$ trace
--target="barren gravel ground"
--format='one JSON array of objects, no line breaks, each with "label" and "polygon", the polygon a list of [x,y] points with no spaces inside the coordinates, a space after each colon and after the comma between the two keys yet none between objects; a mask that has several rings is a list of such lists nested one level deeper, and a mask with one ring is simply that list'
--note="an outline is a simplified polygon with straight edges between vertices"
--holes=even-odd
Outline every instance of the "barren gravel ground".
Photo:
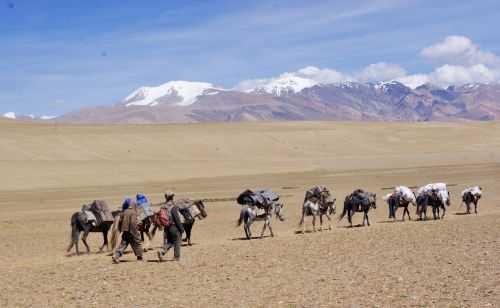
[{"label": "barren gravel ground", "polygon": [[[500,123],[472,124],[404,124],[268,123],[258,124],[121,127],[100,127],[62,126],[55,129],[46,126],[0,123],[0,163],[4,168],[0,191],[0,240],[3,244],[0,254],[0,307],[374,307],[498,307],[500,303],[500,138],[497,134]],[[120,265],[113,265],[108,255],[94,253],[101,242],[101,234],[91,234],[90,240],[93,251],[90,255],[65,257],[64,251],[69,239],[69,217],[86,201],[102,197],[115,207],[124,196],[143,191],[157,203],[165,189],[174,189],[179,197],[204,198],[234,197],[246,187],[272,187],[284,197],[286,222],[273,221],[276,237],[242,241],[243,229],[235,227],[240,208],[232,202],[207,202],[208,218],[195,224],[193,232],[194,247],[183,247],[181,263],[157,263],[155,251],[146,252],[147,262],[137,263],[133,254],[127,254]],[[305,189],[314,184],[326,184],[338,199],[337,214],[341,211],[344,196],[359,187],[376,192],[378,197],[377,210],[370,213],[372,227],[346,228],[348,222],[333,220],[331,231],[297,234],[300,205]],[[451,183],[452,202],[443,221],[387,222],[387,208],[381,199],[386,187],[397,184],[420,185],[437,181]],[[460,215],[459,193],[465,187],[474,184],[482,185],[486,195],[480,202],[479,215]],[[264,146],[273,146],[272,139],[280,142],[268,154],[260,148],[254,157],[241,149],[233,133],[245,137],[256,131],[262,132]],[[126,136],[141,141],[140,147],[151,145],[155,151],[132,155],[125,151],[112,152],[115,147],[125,148],[131,141]],[[168,143],[155,145],[185,130],[186,135],[171,147]],[[150,177],[140,171],[156,164],[162,168]],[[216,150],[207,145],[197,146],[205,137],[214,139]],[[305,141],[316,135],[327,137],[334,142],[317,145],[323,138]],[[259,234],[262,223],[255,223],[254,235]],[[156,248],[161,244],[159,235],[152,244]],[[101,148],[90,148],[93,138]],[[351,157],[346,149],[351,146],[356,150]],[[172,170],[183,169],[178,178]],[[355,223],[361,223],[361,215],[356,214]]]}]

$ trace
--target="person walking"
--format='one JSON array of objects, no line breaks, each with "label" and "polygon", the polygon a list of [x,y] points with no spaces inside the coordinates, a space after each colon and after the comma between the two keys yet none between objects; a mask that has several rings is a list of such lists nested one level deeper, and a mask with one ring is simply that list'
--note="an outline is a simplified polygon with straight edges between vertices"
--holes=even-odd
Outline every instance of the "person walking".
[{"label": "person walking", "polygon": [[164,261],[164,256],[170,248],[174,247],[174,261],[179,261],[181,252],[181,238],[184,231],[183,225],[179,214],[179,210],[178,206],[174,202],[174,196],[175,196],[173,192],[166,192],[165,195],[165,204],[161,207],[167,212],[168,216],[168,225],[164,226],[164,244],[162,248],[157,252],[159,261],[161,262]]},{"label": "person walking", "polygon": [[116,250],[112,258],[113,263],[117,264],[119,263],[119,259],[123,254],[128,245],[132,247],[133,251],[136,256],[138,261],[142,261],[143,259],[142,255],[143,251],[141,244],[141,239],[140,234],[138,228],[138,216],[136,203],[132,199],[128,198],[123,202],[122,208],[122,213],[120,214],[120,218],[118,226],[119,231],[122,233],[122,238],[121,242],[119,246]]}]

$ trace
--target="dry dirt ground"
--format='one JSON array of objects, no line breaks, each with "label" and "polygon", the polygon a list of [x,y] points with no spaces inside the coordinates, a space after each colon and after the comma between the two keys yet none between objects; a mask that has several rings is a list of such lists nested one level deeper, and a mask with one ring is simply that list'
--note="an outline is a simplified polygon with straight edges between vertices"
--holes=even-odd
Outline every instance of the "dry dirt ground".
[{"label": "dry dirt ground", "polygon": [[[430,123],[408,124],[386,123],[330,123],[308,122],[135,126],[83,126],[31,124],[0,121],[0,165],[3,175],[0,181],[0,290],[0,307],[403,307],[499,307],[500,301],[500,123]],[[84,202],[103,198],[116,208],[124,197],[143,192],[159,203],[163,190],[174,190],[179,197],[204,198],[234,198],[243,188],[268,187],[280,192],[285,203],[286,222],[273,221],[276,236],[247,241],[242,239],[243,229],[235,227],[240,208],[231,201],[207,203],[208,218],[194,225],[192,247],[182,247],[182,262],[157,263],[154,250],[145,254],[147,262],[137,263],[132,253],[125,255],[121,264],[113,265],[109,256],[95,253],[102,239],[100,234],[90,234],[92,254],[67,257],[64,252],[69,240],[69,218]],[[378,197],[377,210],[370,213],[372,227],[346,228],[347,222],[334,220],[332,230],[296,235],[301,201],[305,190],[315,184],[324,184],[331,188],[338,200],[338,215],[344,196],[359,187],[376,192]],[[443,221],[388,222],[387,207],[381,199],[386,187],[401,184],[416,186],[438,181],[451,183],[452,202]],[[484,197],[480,202],[479,215],[461,215],[459,193],[465,186],[478,184],[484,188]],[[253,230],[258,235],[262,223],[255,223]],[[356,214],[355,223],[361,223],[361,215]],[[158,236],[152,246],[161,245]]]}]

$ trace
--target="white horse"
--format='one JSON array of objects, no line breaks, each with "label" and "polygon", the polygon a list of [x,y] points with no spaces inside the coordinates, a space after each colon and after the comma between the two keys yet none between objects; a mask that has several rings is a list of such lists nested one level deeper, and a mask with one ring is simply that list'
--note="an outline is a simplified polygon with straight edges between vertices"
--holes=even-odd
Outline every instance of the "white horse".
[{"label": "white horse", "polygon": [[[262,238],[266,229],[269,228],[270,234],[272,238],[274,235],[271,225],[271,222],[273,214],[281,221],[285,220],[283,213],[283,209],[284,205],[281,203],[274,203],[263,209],[260,209],[255,206],[243,206],[240,212],[240,216],[237,222],[237,227],[244,223],[244,229],[247,239],[251,239],[251,228],[250,228],[254,221],[264,221],[263,228],[260,237]],[[264,213],[258,213],[257,210],[262,210]]]},{"label": "white horse", "polygon": [[315,224],[316,222],[316,217],[319,216],[320,220],[320,231],[322,231],[323,223],[323,216],[326,216],[329,225],[327,230],[331,230],[331,220],[330,215],[335,214],[336,212],[335,198],[332,199],[328,198],[322,202],[317,199],[306,200],[303,204],[302,209],[302,216],[298,226],[302,226],[302,233],[305,234],[306,225],[304,220],[306,216],[313,216],[312,220],[313,232],[316,232]]}]

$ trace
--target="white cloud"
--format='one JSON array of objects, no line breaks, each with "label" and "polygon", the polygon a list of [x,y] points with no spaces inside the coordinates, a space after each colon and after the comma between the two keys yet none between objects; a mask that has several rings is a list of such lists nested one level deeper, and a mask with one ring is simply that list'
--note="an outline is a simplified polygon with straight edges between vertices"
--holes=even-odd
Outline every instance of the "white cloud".
[{"label": "white cloud", "polygon": [[436,84],[444,86],[453,85],[461,85],[469,83],[487,83],[497,81],[499,76],[498,72],[485,66],[486,65],[480,64],[474,65],[466,67],[467,66],[448,65],[448,64],[438,68],[432,73],[430,75],[431,81]]},{"label": "white cloud", "polygon": [[362,69],[356,76],[359,81],[367,82],[386,81],[392,80],[406,76],[406,70],[397,64],[393,64],[384,62],[379,62],[377,63],[371,64]]},{"label": "white cloud", "polygon": [[347,75],[335,70],[326,68],[325,69],[321,69],[314,66],[309,66],[298,70],[295,74],[300,77],[311,79],[321,84],[336,83],[344,81],[352,80],[352,78]]},{"label": "white cloud", "polygon": [[328,84],[348,81],[371,82],[396,80],[410,87],[415,88],[425,83],[429,83],[444,87],[451,85],[461,85],[469,83],[483,83],[500,82],[500,57],[490,52],[483,51],[466,36],[448,36],[442,41],[423,49],[420,54],[424,57],[437,63],[441,63],[439,67],[428,73],[407,74],[406,70],[398,64],[383,62],[373,63],[352,74],[345,73],[329,68],[320,68],[313,66],[308,66],[293,72],[284,73],[273,78],[245,80],[239,83],[234,89],[248,91],[258,88],[265,89],[272,89],[276,87],[286,87],[293,88],[295,92],[299,91],[303,88],[318,84]]},{"label": "white cloud", "polygon": [[419,86],[430,82],[430,79],[428,75],[424,74],[413,74],[415,75],[410,75],[401,77],[396,79],[396,81],[398,81],[409,87],[414,89]]},{"label": "white cloud", "polygon": [[493,53],[482,50],[468,38],[464,36],[447,36],[444,40],[433,45],[425,48],[421,52],[421,56],[433,61],[444,64],[452,64],[470,66],[478,64],[491,65],[496,66],[500,64],[500,59]]},{"label": "white cloud", "polygon": [[500,72],[497,70],[491,69],[482,64],[467,66],[453,65],[447,64],[437,68],[429,74],[417,74],[405,76],[397,79],[396,80],[412,88],[415,88],[426,83],[430,83],[438,86],[445,87],[452,85],[456,85],[458,86],[470,83],[485,83],[498,82],[500,79]]},{"label": "white cloud", "polygon": [[467,37],[463,36],[448,36],[442,41],[423,49],[420,54],[425,58],[442,64],[431,72],[426,74],[417,74],[400,77],[396,79],[410,87],[414,88],[425,83],[431,83],[439,86],[446,87],[450,85],[461,85],[469,83],[488,83],[500,81],[500,58],[491,52],[483,51]]},{"label": "white cloud", "polygon": [[255,89],[263,89],[271,93],[275,92],[275,88],[285,88],[283,87],[292,88],[296,93],[304,88],[313,86],[317,84],[324,84],[339,83],[339,82],[352,80],[352,78],[347,75],[332,69],[323,69],[313,66],[308,66],[293,72],[285,72],[276,77],[259,79],[251,79],[242,81],[235,86],[233,90],[246,91],[251,91]]}]

